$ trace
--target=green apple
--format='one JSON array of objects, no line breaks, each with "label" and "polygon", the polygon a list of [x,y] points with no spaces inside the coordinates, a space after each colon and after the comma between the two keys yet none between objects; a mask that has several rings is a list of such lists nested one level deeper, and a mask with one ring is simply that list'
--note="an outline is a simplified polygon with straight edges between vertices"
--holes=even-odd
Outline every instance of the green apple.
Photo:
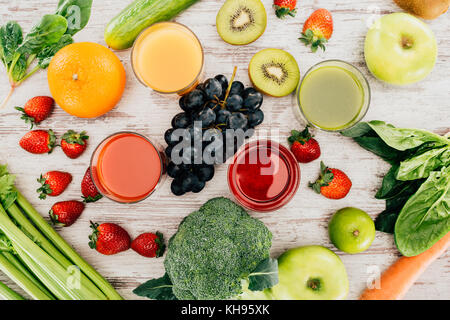
[{"label": "green apple", "polygon": [[434,67],[437,55],[437,45],[435,37],[431,29],[423,22],[417,18],[407,13],[395,13],[384,15],[373,23],[366,36],[364,52],[367,65],[372,74],[379,79],[392,84],[402,85],[416,82],[426,77]]},{"label": "green apple", "polygon": [[362,252],[369,248],[375,237],[375,226],[373,221],[367,213],[357,208],[348,207],[337,211],[329,222],[329,233],[331,241],[338,249],[351,254]]},{"label": "green apple", "polygon": [[278,260],[279,266],[279,283],[270,289],[270,294],[273,299],[280,300],[330,300],[345,299],[348,293],[349,286],[348,282],[347,273],[344,265],[338,256],[330,250],[321,246],[305,246],[289,250],[280,256]]}]

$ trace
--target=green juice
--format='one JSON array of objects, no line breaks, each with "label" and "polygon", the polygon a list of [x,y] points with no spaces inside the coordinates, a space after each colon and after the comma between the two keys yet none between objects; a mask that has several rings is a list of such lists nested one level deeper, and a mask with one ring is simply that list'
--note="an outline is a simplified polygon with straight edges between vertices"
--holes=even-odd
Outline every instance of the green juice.
[{"label": "green juice", "polygon": [[352,72],[339,66],[322,66],[308,73],[303,80],[298,93],[300,107],[305,118],[312,124],[326,130],[335,130],[344,129],[350,126],[357,121],[365,102],[364,90],[360,81]]}]

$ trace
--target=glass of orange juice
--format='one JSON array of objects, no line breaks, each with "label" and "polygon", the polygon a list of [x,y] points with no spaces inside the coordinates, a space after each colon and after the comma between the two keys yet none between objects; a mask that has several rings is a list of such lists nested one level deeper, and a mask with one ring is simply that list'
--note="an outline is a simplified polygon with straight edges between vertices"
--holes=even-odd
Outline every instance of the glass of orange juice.
[{"label": "glass of orange juice", "polygon": [[181,95],[196,86],[203,69],[204,59],[204,55],[202,46],[198,38],[190,29],[183,25],[175,22],[161,22],[152,25],[143,31],[137,38],[133,46],[131,57],[132,65],[134,73],[141,83],[160,93],[177,93]]},{"label": "glass of orange juice", "polygon": [[108,198],[120,203],[133,203],[141,201],[151,195],[162,182],[165,177],[166,165],[166,158],[162,149],[140,134],[131,132],[118,132],[108,137],[100,143],[94,152],[91,159],[91,176],[93,181],[99,192]]}]

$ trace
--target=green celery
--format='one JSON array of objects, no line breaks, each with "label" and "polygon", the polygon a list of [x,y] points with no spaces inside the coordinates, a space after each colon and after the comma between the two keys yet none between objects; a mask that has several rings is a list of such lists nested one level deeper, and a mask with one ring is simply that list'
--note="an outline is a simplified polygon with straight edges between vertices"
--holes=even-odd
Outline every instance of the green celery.
[{"label": "green celery", "polygon": [[62,266],[29,238],[11,221],[4,209],[0,205],[0,228],[9,239],[13,245],[15,250],[30,269],[58,299],[93,299],[92,295],[86,290],[75,290],[68,287],[65,283],[69,275],[66,269]]},{"label": "green celery", "polygon": [[[62,266],[67,269],[68,267],[73,266],[73,263],[66,258],[58,249],[54,247],[52,243],[39,232],[36,228],[24,215],[20,209],[15,203],[9,207],[7,211],[23,230],[26,234],[30,235],[31,239],[36,243],[58,262]],[[105,300],[106,296],[102,292],[93,282],[82,273],[80,274],[81,286],[87,290],[91,291],[95,299],[101,300]]]},{"label": "green celery", "polygon": [[75,264],[76,264],[85,275],[94,282],[107,297],[112,300],[121,300],[123,299],[107,280],[105,279],[91,266],[60,236],[33,207],[21,193],[14,188],[14,191],[17,191],[17,202],[27,216],[46,237],[67,257]]},{"label": "green celery", "polygon": [[26,276],[22,273],[1,254],[0,255],[0,270],[3,272],[12,280],[18,285],[33,298],[37,300],[54,300],[47,295],[42,291]]},{"label": "green celery", "polygon": [[48,296],[52,298],[54,298],[54,297],[42,283],[38,280],[35,277],[22,263],[15,255],[9,252],[2,252],[3,256],[23,274],[29,278],[38,288]]},{"label": "green celery", "polygon": [[26,299],[19,294],[14,291],[4,284],[5,283],[0,282],[0,297],[4,299],[5,300],[24,300]]}]

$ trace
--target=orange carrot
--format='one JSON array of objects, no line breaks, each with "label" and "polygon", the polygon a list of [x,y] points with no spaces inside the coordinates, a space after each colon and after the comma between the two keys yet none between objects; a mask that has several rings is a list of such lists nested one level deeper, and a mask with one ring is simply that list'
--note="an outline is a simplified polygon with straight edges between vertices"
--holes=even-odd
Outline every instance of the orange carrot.
[{"label": "orange carrot", "polygon": [[409,289],[430,264],[444,253],[450,245],[450,231],[441,239],[425,252],[413,257],[401,257],[383,273],[380,279],[381,288],[366,289],[359,298],[361,300],[398,300],[402,299]]}]

